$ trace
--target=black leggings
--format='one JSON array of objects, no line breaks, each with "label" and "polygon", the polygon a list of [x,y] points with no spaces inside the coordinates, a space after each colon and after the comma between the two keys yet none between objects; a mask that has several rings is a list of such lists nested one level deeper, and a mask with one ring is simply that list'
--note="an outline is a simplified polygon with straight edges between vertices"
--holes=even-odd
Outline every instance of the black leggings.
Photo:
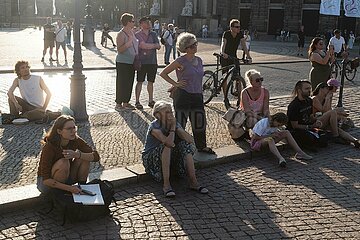
[{"label": "black leggings", "polygon": [[116,69],[117,73],[116,78],[116,98],[115,102],[118,104],[127,103],[130,101],[132,92],[133,85],[134,81],[135,71],[132,64],[128,64],[116,62]]}]

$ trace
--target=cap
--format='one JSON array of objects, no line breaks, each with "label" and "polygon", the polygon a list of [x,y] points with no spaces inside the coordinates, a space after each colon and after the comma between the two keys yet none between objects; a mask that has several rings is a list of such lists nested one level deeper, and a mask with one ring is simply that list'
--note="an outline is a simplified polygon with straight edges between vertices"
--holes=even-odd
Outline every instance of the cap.
[{"label": "cap", "polygon": [[139,19],[139,23],[141,23],[145,21],[151,21],[151,18],[149,16],[145,16]]},{"label": "cap", "polygon": [[336,79],[332,78],[333,79],[329,79],[327,82],[328,87],[329,86],[333,86],[338,88],[339,87],[341,86],[340,82]]}]

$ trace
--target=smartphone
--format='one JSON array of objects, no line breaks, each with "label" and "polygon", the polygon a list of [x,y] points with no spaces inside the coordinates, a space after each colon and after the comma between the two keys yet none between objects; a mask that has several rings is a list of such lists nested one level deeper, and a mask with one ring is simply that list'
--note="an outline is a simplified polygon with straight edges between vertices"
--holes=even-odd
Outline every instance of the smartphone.
[{"label": "smartphone", "polygon": [[93,196],[94,196],[96,195],[97,194],[90,191],[83,189],[81,189],[81,192],[86,195]]}]

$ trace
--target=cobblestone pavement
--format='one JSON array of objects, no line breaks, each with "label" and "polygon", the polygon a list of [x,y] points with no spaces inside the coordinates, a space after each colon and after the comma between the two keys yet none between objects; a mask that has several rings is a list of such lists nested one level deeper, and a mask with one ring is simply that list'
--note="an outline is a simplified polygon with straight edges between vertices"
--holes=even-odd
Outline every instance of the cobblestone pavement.
[{"label": "cobblestone pavement", "polygon": [[[117,206],[113,206],[114,215],[112,219],[106,219],[80,224],[60,226],[60,221],[54,213],[46,214],[46,205],[23,211],[2,215],[0,219],[0,239],[160,239],[281,239],[285,238],[308,239],[359,239],[360,214],[359,197],[360,182],[359,151],[347,146],[331,145],[331,151],[324,150],[314,154],[315,159],[310,162],[301,162],[292,158],[293,152],[287,149],[283,155],[290,159],[287,170],[279,169],[274,158],[270,156],[256,157],[252,161],[241,159],[234,163],[198,170],[199,180],[210,189],[210,195],[204,196],[189,191],[182,180],[173,184],[177,195],[175,200],[165,199],[162,195],[161,186],[152,181],[120,188],[116,194]],[[147,125],[151,119],[151,110],[128,112],[111,112],[114,106],[115,74],[113,70],[105,71],[86,71],[87,107],[90,117],[89,123],[80,123],[79,134],[97,148],[102,158],[101,162],[92,165],[91,171],[100,171],[140,163],[140,154],[143,144]],[[24,185],[35,182],[40,146],[39,141],[49,126],[30,124],[23,126],[3,125],[0,129],[0,189]],[[262,64],[242,67],[242,72],[250,68],[255,68],[261,71],[265,78],[264,86],[269,89],[272,97],[270,104],[275,107],[286,107],[291,98],[282,96],[290,93],[296,81],[307,77],[310,67],[308,63],[293,63],[291,64]],[[226,124],[221,118],[224,108],[220,97],[206,108],[208,123],[207,137],[210,147],[219,148],[233,143],[226,131]],[[47,72],[42,75],[53,93],[53,97],[49,107],[52,111],[69,104],[69,72]],[[271,43],[271,46],[254,42],[254,53],[259,61],[296,59],[294,47],[291,43]],[[358,76],[353,83],[345,81],[344,104],[350,111],[356,126],[360,125],[358,86],[359,81]],[[2,111],[8,111],[6,93],[14,77],[14,74],[2,74],[0,84],[0,105]],[[5,69],[13,65],[15,50],[10,46],[8,51],[1,45],[4,41],[4,32],[0,32],[0,50],[4,50],[6,61],[2,62],[0,68]],[[155,88],[155,100],[169,100],[166,91],[169,85],[157,77]],[[85,50],[85,65],[92,62],[97,66],[111,65],[109,61]],[[212,53],[214,48],[214,43],[207,44],[199,53],[207,61],[213,63]],[[16,39],[22,34],[29,34],[29,40],[33,41],[31,30],[10,36]],[[27,59],[34,52],[27,49],[21,52]],[[359,138],[360,134],[359,128],[355,128],[350,132]],[[143,94],[141,101],[146,104],[146,94]],[[259,52],[255,54],[255,46],[259,46]],[[32,67],[41,67],[34,63]],[[102,111],[106,114],[95,114]]]}]

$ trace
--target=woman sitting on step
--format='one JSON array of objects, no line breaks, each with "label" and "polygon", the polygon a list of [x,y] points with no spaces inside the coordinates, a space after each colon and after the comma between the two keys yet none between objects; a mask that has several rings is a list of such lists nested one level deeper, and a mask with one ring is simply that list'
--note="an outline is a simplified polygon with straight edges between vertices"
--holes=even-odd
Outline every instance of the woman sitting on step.
[{"label": "woman sitting on step", "polygon": [[207,189],[200,186],[196,178],[193,157],[195,149],[192,136],[186,132],[176,120],[170,104],[163,101],[158,101],[154,106],[153,111],[153,115],[156,119],[150,123],[147,133],[145,145],[142,155],[143,164],[146,172],[152,176],[155,180],[159,182],[163,181],[163,192],[166,197],[174,197],[175,193],[172,188],[170,182],[170,173],[175,173],[180,176],[187,174],[189,181],[190,189],[203,194],[209,193]]},{"label": "woman sitting on step", "polygon": [[41,193],[47,193],[52,188],[59,189],[73,193],[81,193],[81,189],[76,186],[71,186],[75,183],[85,184],[89,173],[90,162],[94,162],[99,161],[100,158],[98,153],[91,148],[84,140],[77,135],[77,128],[73,117],[65,115],[62,115],[57,118],[52,126],[45,136],[42,142],[44,145],[42,149],[38,170],[37,187]]}]

